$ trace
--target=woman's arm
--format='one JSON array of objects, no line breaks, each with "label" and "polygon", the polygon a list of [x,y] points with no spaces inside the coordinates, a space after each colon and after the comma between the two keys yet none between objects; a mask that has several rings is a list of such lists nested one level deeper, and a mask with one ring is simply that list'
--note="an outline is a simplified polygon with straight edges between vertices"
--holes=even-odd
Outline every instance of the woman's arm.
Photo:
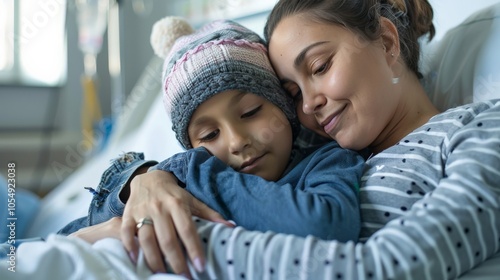
[{"label": "woman's arm", "polygon": [[[294,233],[303,235],[314,234],[330,239],[336,237],[346,240],[356,239],[359,228],[359,217],[356,190],[363,162],[360,157],[349,151],[328,146],[304,168],[302,172],[291,175],[297,177],[289,180],[296,182],[298,186],[294,189],[290,184],[276,183],[272,185],[256,176],[237,173],[207,153],[198,158],[188,159],[180,154],[171,158],[168,162],[178,167],[169,169],[177,171],[176,175],[184,180],[188,177],[201,179],[188,184],[188,189],[202,198],[206,195],[217,200],[208,206],[228,213],[227,208],[239,213],[234,217],[261,227],[260,229]],[[131,184],[132,193],[125,209],[122,231],[125,245],[130,252],[138,252],[133,240],[135,233],[135,224],[142,218],[148,216],[154,220],[155,226],[146,228],[137,233],[149,264],[154,270],[164,271],[161,254],[158,246],[176,273],[187,272],[181,248],[177,241],[177,236],[181,237],[181,242],[186,246],[189,257],[194,262],[198,259],[199,268],[203,266],[204,258],[195,227],[192,223],[191,214],[204,218],[210,217],[210,213],[205,205],[198,207],[192,201],[197,201],[185,190],[177,187],[177,180],[165,171],[153,171],[136,177]],[[215,196],[212,187],[218,184],[203,184],[208,175],[219,184],[219,189],[228,191]],[[200,169],[200,165],[209,169],[203,177],[196,174]],[[226,222],[219,216],[212,215],[211,220]],[[326,170],[336,170],[336,172],[323,172]],[[255,181],[247,182],[248,177]],[[186,168],[189,164],[193,164],[191,168]],[[228,183],[228,179],[235,180]]]}]

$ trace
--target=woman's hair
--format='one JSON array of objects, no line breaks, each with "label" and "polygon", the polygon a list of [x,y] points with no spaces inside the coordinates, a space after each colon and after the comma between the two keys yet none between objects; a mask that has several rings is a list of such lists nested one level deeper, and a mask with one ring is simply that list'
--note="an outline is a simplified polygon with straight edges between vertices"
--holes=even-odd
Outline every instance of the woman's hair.
[{"label": "woman's hair", "polygon": [[302,14],[305,18],[322,23],[339,24],[357,33],[370,40],[375,40],[380,37],[381,33],[380,17],[384,17],[390,20],[396,27],[398,31],[402,58],[408,67],[420,78],[422,77],[418,68],[420,53],[420,47],[418,39],[425,34],[429,34],[429,42],[433,37],[436,31],[432,22],[433,16],[433,10],[428,0],[280,0],[275,6],[268,18],[264,31],[265,39],[269,41],[276,27],[283,18],[297,14]]}]

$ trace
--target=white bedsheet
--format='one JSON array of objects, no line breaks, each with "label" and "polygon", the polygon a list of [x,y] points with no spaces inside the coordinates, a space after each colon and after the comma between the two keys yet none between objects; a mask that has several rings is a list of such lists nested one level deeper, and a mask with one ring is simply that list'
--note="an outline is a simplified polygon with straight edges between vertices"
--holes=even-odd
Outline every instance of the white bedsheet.
[{"label": "white bedsheet", "polygon": [[140,280],[144,279],[153,280],[182,280],[186,278],[171,274],[153,274],[146,265],[141,251],[137,265],[132,263],[119,240],[110,238],[101,240],[91,245],[77,238],[57,235],[50,235],[45,242],[41,241],[24,243],[19,246],[14,262],[2,258],[0,265],[0,279],[23,279],[54,280],[81,279]]},{"label": "white bedsheet", "polygon": [[[77,238],[51,234],[45,242],[41,241],[24,243],[19,246],[14,263],[9,263],[8,259],[0,259],[0,279],[35,279],[39,280],[94,279],[121,279],[137,280],[141,279],[156,280],[182,280],[187,278],[171,274],[153,274],[147,267],[142,252],[140,253],[137,265],[132,263],[119,240],[110,238],[101,240],[91,245]],[[500,253],[458,279],[463,280],[495,280],[500,278]],[[11,271],[15,263],[15,272]]]}]

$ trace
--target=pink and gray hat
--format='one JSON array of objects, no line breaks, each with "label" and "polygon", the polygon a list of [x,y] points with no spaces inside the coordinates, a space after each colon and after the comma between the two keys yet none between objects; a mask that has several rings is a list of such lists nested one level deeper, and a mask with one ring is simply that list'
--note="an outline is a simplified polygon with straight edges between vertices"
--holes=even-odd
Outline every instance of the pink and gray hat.
[{"label": "pink and gray hat", "polygon": [[216,94],[229,90],[239,90],[256,94],[265,98],[282,110],[290,122],[295,136],[298,132],[299,124],[292,99],[284,91],[270,63],[264,41],[259,35],[235,22],[228,20],[219,20],[209,23],[193,33],[193,29],[184,19],[177,17],[167,17],[157,22],[153,27],[151,38],[151,43],[156,54],[165,59],[162,78],[164,102],[166,110],[172,121],[172,128],[181,144],[187,149],[192,148],[189,139],[187,130],[189,122],[194,112],[200,104]]}]

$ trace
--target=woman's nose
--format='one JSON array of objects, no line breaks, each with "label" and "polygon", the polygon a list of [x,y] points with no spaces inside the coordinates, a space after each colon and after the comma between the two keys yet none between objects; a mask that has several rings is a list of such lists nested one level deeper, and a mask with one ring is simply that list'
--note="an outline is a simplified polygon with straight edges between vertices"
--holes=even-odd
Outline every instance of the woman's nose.
[{"label": "woman's nose", "polygon": [[323,95],[319,94],[308,94],[304,92],[303,93],[303,104],[302,109],[304,113],[308,115],[312,115],[316,113],[325,105],[326,101],[325,97]]}]

